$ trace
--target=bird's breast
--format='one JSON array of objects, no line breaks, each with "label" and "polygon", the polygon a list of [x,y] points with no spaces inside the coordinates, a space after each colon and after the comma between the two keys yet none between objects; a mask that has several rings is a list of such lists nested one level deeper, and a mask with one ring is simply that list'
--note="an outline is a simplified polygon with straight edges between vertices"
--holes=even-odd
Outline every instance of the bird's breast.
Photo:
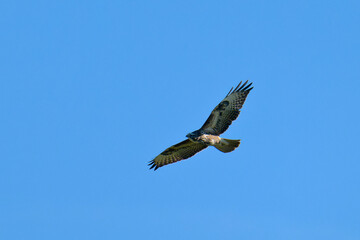
[{"label": "bird's breast", "polygon": [[205,144],[213,146],[214,145],[219,143],[221,139],[219,136],[212,135],[208,134],[203,134],[198,137],[195,139],[199,142],[205,143]]}]

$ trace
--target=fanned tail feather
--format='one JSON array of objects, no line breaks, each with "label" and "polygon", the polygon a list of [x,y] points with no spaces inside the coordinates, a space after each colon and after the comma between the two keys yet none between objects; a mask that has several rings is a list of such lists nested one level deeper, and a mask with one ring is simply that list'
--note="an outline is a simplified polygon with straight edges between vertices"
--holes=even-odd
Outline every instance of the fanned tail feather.
[{"label": "fanned tail feather", "polygon": [[240,140],[236,140],[221,138],[220,142],[221,143],[213,145],[220,151],[225,153],[230,152],[236,149],[240,144]]}]

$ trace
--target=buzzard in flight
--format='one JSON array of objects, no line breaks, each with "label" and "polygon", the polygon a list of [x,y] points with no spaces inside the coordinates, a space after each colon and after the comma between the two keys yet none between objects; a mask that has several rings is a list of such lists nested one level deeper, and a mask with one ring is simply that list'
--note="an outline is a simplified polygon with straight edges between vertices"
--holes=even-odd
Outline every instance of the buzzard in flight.
[{"label": "buzzard in flight", "polygon": [[240,140],[234,140],[222,138],[219,135],[225,132],[234,120],[237,118],[249,92],[253,89],[251,82],[249,85],[247,80],[244,84],[240,83],[235,89],[231,88],[229,92],[226,96],[214,109],[204,124],[200,129],[186,135],[187,139],[179,143],[168,148],[152,160],[149,163],[150,169],[154,168],[155,171],[160,167],[172,163],[189,158],[209,146],[213,146],[224,153],[230,152],[236,149],[240,144]]}]

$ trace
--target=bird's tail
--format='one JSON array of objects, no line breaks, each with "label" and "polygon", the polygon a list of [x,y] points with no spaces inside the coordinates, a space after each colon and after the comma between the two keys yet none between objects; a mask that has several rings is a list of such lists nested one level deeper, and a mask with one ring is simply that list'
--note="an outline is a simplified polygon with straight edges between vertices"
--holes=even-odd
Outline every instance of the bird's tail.
[{"label": "bird's tail", "polygon": [[214,145],[217,149],[225,153],[230,152],[236,149],[240,144],[240,140],[233,140],[229,139],[221,138],[220,143]]}]

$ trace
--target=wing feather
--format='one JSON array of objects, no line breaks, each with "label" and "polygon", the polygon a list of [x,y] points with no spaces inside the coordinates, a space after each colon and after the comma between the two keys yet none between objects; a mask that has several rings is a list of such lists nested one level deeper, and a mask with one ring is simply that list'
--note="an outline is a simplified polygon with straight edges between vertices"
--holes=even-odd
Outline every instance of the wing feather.
[{"label": "wing feather", "polygon": [[194,155],[207,147],[207,145],[200,143],[193,142],[188,139],[179,143],[168,148],[156,157],[151,161],[149,163],[150,169],[154,168],[154,170],[157,170],[158,168],[163,166],[169,164],[186,159]]},{"label": "wing feather", "polygon": [[201,128],[205,133],[216,135],[219,135],[226,131],[233,121],[237,118],[240,113],[240,109],[241,109],[249,93],[254,87],[251,87],[252,83],[248,84],[248,80],[242,84],[242,82],[239,83],[234,90],[230,89],[229,93],[226,96],[214,109],[211,113],[209,117]]}]

